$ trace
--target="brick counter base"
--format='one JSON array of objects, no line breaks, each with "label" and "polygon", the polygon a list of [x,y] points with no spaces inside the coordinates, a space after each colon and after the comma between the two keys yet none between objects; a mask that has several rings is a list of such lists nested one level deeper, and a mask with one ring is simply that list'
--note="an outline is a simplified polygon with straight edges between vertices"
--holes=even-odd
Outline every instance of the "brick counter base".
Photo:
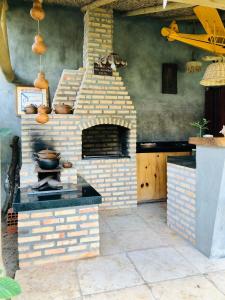
[{"label": "brick counter base", "polygon": [[19,262],[19,268],[25,268],[35,265],[39,265],[52,262],[70,260],[96,256],[99,255],[99,232],[98,209],[98,205],[90,205],[88,206],[80,206],[65,208],[60,208],[21,212],[18,213],[18,240]]},{"label": "brick counter base", "polygon": [[167,225],[173,230],[189,241],[193,244],[197,243],[196,242],[196,234],[195,230],[196,220],[196,170],[191,168],[186,167],[170,163],[167,163],[167,186],[168,190],[167,201]]}]

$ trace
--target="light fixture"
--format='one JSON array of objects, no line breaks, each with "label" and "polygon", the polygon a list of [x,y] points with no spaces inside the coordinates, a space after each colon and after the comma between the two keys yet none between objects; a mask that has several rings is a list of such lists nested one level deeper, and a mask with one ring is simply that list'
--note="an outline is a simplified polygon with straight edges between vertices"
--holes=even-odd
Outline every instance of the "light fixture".
[{"label": "light fixture", "polygon": [[187,73],[191,73],[200,72],[202,68],[202,63],[200,61],[192,60],[193,61],[188,61],[186,64],[186,71]]},{"label": "light fixture", "polygon": [[205,73],[202,80],[200,82],[201,85],[206,86],[221,86],[225,85],[225,61],[223,57],[221,61],[214,62],[207,66]]}]

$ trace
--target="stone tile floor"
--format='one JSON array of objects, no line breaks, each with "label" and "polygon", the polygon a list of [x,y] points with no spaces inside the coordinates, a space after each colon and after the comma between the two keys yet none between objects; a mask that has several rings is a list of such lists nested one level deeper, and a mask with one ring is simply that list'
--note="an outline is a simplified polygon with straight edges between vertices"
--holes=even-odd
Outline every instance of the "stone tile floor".
[{"label": "stone tile floor", "polygon": [[41,266],[26,270],[20,270],[16,272],[16,278],[22,286],[23,294],[15,299],[22,300],[139,300],[225,300],[225,259],[215,260],[209,260],[184,240],[171,231],[166,225],[166,203],[151,203],[139,205],[137,209],[130,209],[101,212],[100,219],[101,245],[101,256],[89,259]]}]

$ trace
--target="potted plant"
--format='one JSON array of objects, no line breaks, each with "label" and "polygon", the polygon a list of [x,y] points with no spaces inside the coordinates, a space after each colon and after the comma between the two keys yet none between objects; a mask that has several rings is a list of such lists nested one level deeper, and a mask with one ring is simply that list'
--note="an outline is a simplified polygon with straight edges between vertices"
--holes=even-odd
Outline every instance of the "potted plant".
[{"label": "potted plant", "polygon": [[207,119],[203,118],[202,120],[195,122],[190,123],[191,126],[197,128],[199,131],[199,137],[202,137],[203,132],[209,128],[207,126],[209,122]]},{"label": "potted plant", "polygon": [[3,271],[0,271],[0,299],[11,299],[11,298],[16,296],[20,294],[21,293],[21,289],[19,284],[13,279],[9,277],[3,275]]}]

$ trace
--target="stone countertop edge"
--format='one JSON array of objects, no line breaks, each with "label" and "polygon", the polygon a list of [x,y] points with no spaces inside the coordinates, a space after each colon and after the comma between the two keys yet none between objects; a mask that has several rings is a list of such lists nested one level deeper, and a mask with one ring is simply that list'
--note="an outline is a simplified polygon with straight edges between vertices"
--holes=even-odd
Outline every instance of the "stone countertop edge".
[{"label": "stone countertop edge", "polygon": [[168,163],[177,165],[193,169],[196,169],[196,161],[195,156],[178,156],[180,157],[174,156],[169,156],[167,160]]},{"label": "stone countertop edge", "polygon": [[[140,145],[142,144],[141,142],[137,142],[136,149],[136,153],[149,153],[168,152],[191,152],[195,147],[196,146],[185,141],[182,142],[156,142],[157,145],[153,147],[145,148]],[[182,145],[185,143],[187,145]],[[168,147],[168,143],[170,144]],[[153,143],[155,143],[154,141]],[[178,144],[180,143],[180,145]]]},{"label": "stone countertop edge", "polygon": [[26,211],[51,209],[54,208],[58,208],[69,207],[80,206],[97,205],[102,203],[102,196],[84,197],[69,200],[61,199],[57,200],[39,201],[26,203],[22,203],[18,202],[18,196],[17,194],[13,203],[13,209],[16,213]]}]

